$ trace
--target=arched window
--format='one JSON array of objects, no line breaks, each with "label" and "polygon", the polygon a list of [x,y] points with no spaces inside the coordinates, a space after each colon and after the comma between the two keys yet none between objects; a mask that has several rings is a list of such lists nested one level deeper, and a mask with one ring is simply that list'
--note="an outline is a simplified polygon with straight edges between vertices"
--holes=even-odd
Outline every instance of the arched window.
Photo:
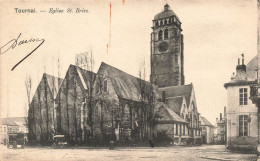
[{"label": "arched window", "polygon": [[158,40],[162,40],[163,31],[161,29],[158,34]]},{"label": "arched window", "polygon": [[166,94],[164,90],[162,93],[162,100],[164,104],[166,101]]},{"label": "arched window", "polygon": [[104,83],[104,92],[108,92],[107,85],[107,80],[105,80]]},{"label": "arched window", "polygon": [[123,111],[122,126],[125,128],[130,128],[131,120],[130,115],[131,117],[130,112],[130,108],[128,104],[127,103],[124,107]]},{"label": "arched window", "polygon": [[165,18],[164,22],[165,26],[167,24],[167,20]]},{"label": "arched window", "polygon": [[161,21],[159,22],[160,26],[163,25],[163,22]]},{"label": "arched window", "polygon": [[158,26],[159,25],[157,20],[155,23],[155,26]]},{"label": "arched window", "polygon": [[96,84],[96,94],[100,92],[99,91],[100,85],[98,81]]},{"label": "arched window", "polygon": [[164,34],[164,39],[168,39],[168,29],[165,29]]}]

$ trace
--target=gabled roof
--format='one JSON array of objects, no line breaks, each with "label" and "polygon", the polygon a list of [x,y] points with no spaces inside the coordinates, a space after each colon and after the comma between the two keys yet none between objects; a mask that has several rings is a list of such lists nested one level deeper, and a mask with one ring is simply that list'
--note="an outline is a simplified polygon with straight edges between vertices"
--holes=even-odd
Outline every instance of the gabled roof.
[{"label": "gabled roof", "polygon": [[183,101],[184,97],[183,99],[184,96],[176,96],[178,97],[169,98],[167,99],[167,103],[169,106],[175,113],[180,114],[181,109],[182,107]]},{"label": "gabled roof", "polygon": [[45,78],[46,77],[48,85],[50,89],[54,99],[56,98],[58,91],[62,83],[63,79],[61,78],[55,77],[51,75],[44,73]]},{"label": "gabled roof", "polygon": [[200,120],[202,126],[210,126],[214,127],[205,117],[201,116],[200,116],[199,120]]},{"label": "gabled roof", "polygon": [[27,117],[8,117],[8,119],[16,122],[24,122],[25,123],[27,119]]},{"label": "gabled roof", "polygon": [[3,118],[1,121],[2,126],[3,125],[12,126],[19,126],[12,120],[7,118]]},{"label": "gabled roof", "polygon": [[186,121],[177,114],[167,105],[161,102],[159,102],[155,104],[155,109],[157,117],[161,118],[160,122],[161,121],[166,122],[178,122],[187,123],[187,121]]},{"label": "gabled roof", "polygon": [[257,71],[256,73],[257,67],[258,66],[257,63],[258,63],[257,60],[258,59],[257,55],[246,65],[247,69],[246,73],[248,81],[249,80],[253,80],[257,79]]},{"label": "gabled roof", "polygon": [[89,87],[90,81],[91,78],[92,80],[93,84],[96,76],[96,73],[90,71],[82,68],[78,66],[74,65],[71,64],[69,67],[68,72],[70,69],[75,70],[76,70],[77,74],[78,74],[82,84],[83,87],[86,91]]},{"label": "gabled roof", "polygon": [[[166,97],[167,98],[171,98],[175,99],[174,97],[184,96],[186,100],[187,106],[189,107],[191,97],[193,86],[192,82],[191,84],[179,86],[173,86],[161,88],[159,89],[161,92],[165,91]],[[179,101],[175,104],[179,104],[177,103],[180,102],[180,98],[176,98],[176,101]]]},{"label": "gabled roof", "polygon": [[145,96],[144,101],[147,101],[148,96],[151,96],[152,92],[155,95],[153,96],[157,98],[159,97],[159,93],[157,92],[157,88],[152,84],[151,83],[138,78],[124,72],[114,67],[103,62],[102,62],[98,72],[98,76],[102,70],[106,71],[108,76],[111,80],[118,97],[135,101],[142,101],[142,98],[141,96]]}]

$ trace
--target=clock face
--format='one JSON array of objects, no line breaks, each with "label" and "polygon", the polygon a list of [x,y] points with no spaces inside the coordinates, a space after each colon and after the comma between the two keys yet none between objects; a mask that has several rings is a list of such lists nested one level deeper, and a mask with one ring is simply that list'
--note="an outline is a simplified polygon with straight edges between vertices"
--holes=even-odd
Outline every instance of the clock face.
[{"label": "clock face", "polygon": [[160,52],[164,52],[168,50],[168,43],[166,42],[162,42],[158,45],[160,46],[158,47]]}]

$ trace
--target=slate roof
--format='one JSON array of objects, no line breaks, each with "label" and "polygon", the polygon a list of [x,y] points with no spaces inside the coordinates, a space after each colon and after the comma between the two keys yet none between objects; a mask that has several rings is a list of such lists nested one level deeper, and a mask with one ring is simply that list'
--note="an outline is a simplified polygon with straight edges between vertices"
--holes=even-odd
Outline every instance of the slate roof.
[{"label": "slate roof", "polygon": [[[161,102],[159,102],[155,104],[155,108],[156,114],[160,113],[164,116],[160,116],[160,115],[157,117],[162,117],[162,120],[159,121],[177,122],[187,123],[187,121],[186,121],[177,114],[167,105]],[[165,111],[160,111],[160,110],[164,110]]]},{"label": "slate roof", "polygon": [[[170,9],[169,10],[165,10],[155,15],[154,20],[157,20],[167,18],[173,16],[174,16],[180,21],[177,15]],[[166,5],[170,6],[167,4],[166,4]]]},{"label": "slate roof", "polygon": [[9,117],[7,118],[15,122],[24,122],[25,123],[27,119],[27,117]]},{"label": "slate roof", "polygon": [[176,96],[178,97],[169,98],[167,101],[167,103],[172,110],[176,113],[179,114],[180,113],[183,102],[183,97],[185,96]]},{"label": "slate roof", "polygon": [[247,79],[250,80],[255,80],[257,77],[257,71],[256,73],[257,65],[257,59],[258,59],[257,55],[246,65],[247,69],[247,73],[246,71],[247,77]]},{"label": "slate roof", "polygon": [[160,93],[158,91],[157,87],[156,87],[149,82],[140,79],[124,72],[114,67],[103,62],[102,62],[98,72],[98,75],[100,75],[100,71],[104,70],[107,72],[108,76],[112,81],[115,90],[118,96],[118,97],[140,102],[141,101],[142,101],[141,95],[143,92],[145,96],[146,96],[144,101],[148,102],[147,101],[148,96],[151,96],[152,92],[149,91],[153,91],[154,97],[156,98],[160,97]]},{"label": "slate roof", "polygon": [[7,118],[3,118],[1,121],[2,126],[3,125],[12,126],[18,126],[18,124],[17,124],[12,120]]},{"label": "slate roof", "polygon": [[63,79],[61,78],[55,77],[51,75],[44,73],[44,75],[45,75],[50,89],[54,99],[56,98],[58,91],[62,83]]},{"label": "slate roof", "polygon": [[71,64],[69,68],[70,71],[70,67],[71,68],[77,71],[78,74],[82,83],[84,89],[86,90],[89,88],[89,84],[91,77],[93,82],[93,84],[96,76],[96,73],[90,71],[82,68],[78,66],[74,65]]},{"label": "slate roof", "polygon": [[[162,92],[165,91],[166,97],[166,98],[173,97],[171,98],[175,99],[174,97],[184,96],[186,100],[187,105],[188,107],[190,103],[191,93],[193,88],[193,84],[191,82],[191,84],[179,86],[174,86],[161,88],[159,89],[161,93]],[[180,102],[180,98],[176,98],[176,101],[179,101],[177,102],[176,103],[177,106]]]},{"label": "slate roof", "polygon": [[201,116],[200,115],[199,121],[200,119],[201,125],[207,126],[211,126],[214,127],[205,117]]}]

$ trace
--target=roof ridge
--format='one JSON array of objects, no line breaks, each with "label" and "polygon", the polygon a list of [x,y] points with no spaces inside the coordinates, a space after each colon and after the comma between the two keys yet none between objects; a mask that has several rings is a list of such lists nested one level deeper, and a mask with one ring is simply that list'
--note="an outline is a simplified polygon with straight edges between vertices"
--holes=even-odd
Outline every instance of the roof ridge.
[{"label": "roof ridge", "polygon": [[115,67],[104,62],[102,62],[101,65],[103,64],[108,66],[114,69],[118,70],[118,71],[123,73],[134,78],[134,79],[138,79],[142,81],[146,82],[150,84],[153,84],[151,82],[141,79],[130,74],[123,71],[122,70]]},{"label": "roof ridge", "polygon": [[43,73],[43,77],[45,75],[51,77],[57,78],[60,79],[64,79],[59,77],[58,77],[45,73]]},{"label": "roof ridge", "polygon": [[162,87],[159,89],[163,89],[174,88],[185,87],[192,86],[194,85],[191,83],[189,84],[177,86],[174,86]]},{"label": "roof ridge", "polygon": [[71,64],[69,65],[80,69],[85,71],[90,72],[94,74],[97,74],[95,72],[88,70],[73,64]]},{"label": "roof ridge", "polygon": [[257,55],[249,61],[246,65],[247,66],[251,63],[256,59],[257,59],[258,56]]}]

